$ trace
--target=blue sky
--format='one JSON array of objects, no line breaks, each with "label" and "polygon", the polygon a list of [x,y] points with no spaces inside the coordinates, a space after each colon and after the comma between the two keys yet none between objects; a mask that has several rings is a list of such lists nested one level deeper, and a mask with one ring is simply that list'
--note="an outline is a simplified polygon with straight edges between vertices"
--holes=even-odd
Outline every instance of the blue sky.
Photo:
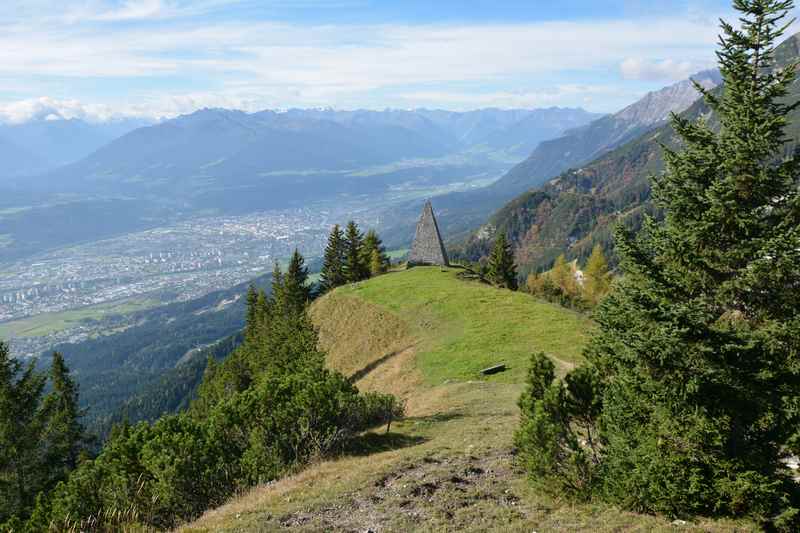
[{"label": "blue sky", "polygon": [[296,107],[381,108],[433,107],[460,110],[491,106],[516,107],[580,106],[592,111],[613,112],[654,90],[713,65],[719,16],[732,18],[728,1],[706,0],[562,0],[556,1],[412,0],[5,0],[0,20],[0,120],[16,122],[49,115],[103,120],[117,116],[167,117],[205,107],[228,107],[249,110]]}]

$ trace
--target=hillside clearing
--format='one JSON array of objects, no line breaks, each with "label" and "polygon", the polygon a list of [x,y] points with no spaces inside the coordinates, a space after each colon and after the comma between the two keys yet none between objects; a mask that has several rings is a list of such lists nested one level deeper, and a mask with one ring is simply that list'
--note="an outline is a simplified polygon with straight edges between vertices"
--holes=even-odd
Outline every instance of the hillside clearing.
[{"label": "hillside clearing", "polygon": [[[585,317],[523,295],[456,279],[456,271],[419,267],[339,289],[316,302],[311,314],[320,328],[320,341],[330,354],[330,364],[350,376],[361,376],[356,382],[360,389],[394,392],[407,400],[408,419],[363,436],[350,450],[335,459],[323,461],[283,479],[251,490],[182,529],[186,531],[477,531],[670,531],[676,529],[668,518],[637,515],[603,505],[573,505],[534,492],[513,461],[512,436],[518,422],[517,399],[522,390],[527,359],[532,351],[542,350],[557,361],[562,372],[578,361],[592,324]],[[685,525],[680,529],[710,531],[747,531],[748,524],[716,521]],[[508,371],[480,380],[479,369],[500,360],[509,365]]]}]

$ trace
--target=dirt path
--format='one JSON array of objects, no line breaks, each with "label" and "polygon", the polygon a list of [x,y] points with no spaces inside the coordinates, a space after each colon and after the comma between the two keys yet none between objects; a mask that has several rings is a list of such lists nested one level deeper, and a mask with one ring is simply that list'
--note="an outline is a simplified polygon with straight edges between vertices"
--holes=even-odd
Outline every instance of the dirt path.
[{"label": "dirt path", "polygon": [[520,498],[515,493],[512,483],[519,475],[513,471],[511,451],[506,449],[480,456],[474,455],[454,456],[442,454],[432,454],[417,461],[398,464],[391,472],[377,478],[368,486],[344,495],[329,506],[309,512],[300,511],[277,517],[276,523],[285,528],[316,531],[417,531],[426,529],[425,524],[437,524],[437,531],[446,523],[468,525],[479,530],[482,523],[488,528],[497,524],[498,515],[503,515],[512,520],[524,519],[524,512],[520,506]]}]

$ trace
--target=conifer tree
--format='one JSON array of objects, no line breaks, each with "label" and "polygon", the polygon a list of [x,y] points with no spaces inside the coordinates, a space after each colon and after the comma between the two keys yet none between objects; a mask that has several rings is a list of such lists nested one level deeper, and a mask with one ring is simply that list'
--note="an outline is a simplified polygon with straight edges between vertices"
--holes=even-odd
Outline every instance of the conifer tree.
[{"label": "conifer tree", "polygon": [[494,285],[514,290],[518,288],[517,274],[511,244],[507,240],[505,232],[501,232],[496,239],[493,250],[489,258],[486,277]]},{"label": "conifer tree", "polygon": [[527,276],[525,286],[525,290],[529,293],[533,295],[538,295],[542,294],[545,276],[536,272],[532,272]]},{"label": "conifer tree", "polygon": [[257,291],[255,318],[256,317],[258,328],[263,328],[268,321],[271,313],[272,301],[263,289]]},{"label": "conifer tree", "polygon": [[368,263],[366,263],[362,254],[363,244],[363,236],[357,225],[354,221],[349,221],[345,233],[345,245],[344,270],[346,282],[351,283],[360,281],[368,277]]},{"label": "conifer tree", "polygon": [[270,321],[273,305],[272,299],[267,296],[266,292],[262,289],[256,290],[255,301],[251,310],[249,302],[247,313],[248,319],[252,318],[253,322],[252,328],[248,323],[246,332],[245,341],[247,345],[256,344],[263,335],[266,327]]},{"label": "conifer tree", "polygon": [[267,308],[270,315],[270,320],[275,315],[287,312],[287,304],[288,296],[286,292],[285,276],[281,268],[279,263],[275,261],[271,278],[271,289],[268,298],[265,293],[264,301],[259,307],[263,306],[265,311],[258,314],[262,317],[262,323],[268,327],[266,313]]},{"label": "conifer tree", "polygon": [[390,263],[382,242],[376,231],[371,229],[365,235],[362,249],[363,263],[369,266],[369,271],[371,275],[378,275],[387,271]]},{"label": "conifer tree", "polygon": [[338,224],[334,225],[329,236],[327,245],[324,254],[323,264],[320,276],[320,285],[322,292],[326,292],[346,283],[346,279],[344,267],[345,259],[345,247],[344,234]]},{"label": "conifer tree", "polygon": [[245,339],[251,339],[257,331],[258,327],[258,315],[257,311],[258,293],[256,287],[251,283],[248,288],[246,299],[246,310],[245,333]]},{"label": "conifer tree", "polygon": [[43,465],[40,443],[43,421],[41,406],[42,395],[47,376],[36,372],[33,362],[24,367],[18,360],[11,357],[7,344],[0,342],[0,525],[15,516],[19,518],[26,518],[34,504],[37,492],[43,488]]},{"label": "conifer tree", "polygon": [[545,354],[539,353],[532,356],[527,379],[527,387],[519,402],[522,418],[520,426],[515,434],[515,443],[518,448],[520,461],[529,472],[531,480],[545,490],[555,488],[559,497],[566,495],[583,499],[591,494],[598,456],[601,445],[597,438],[597,419],[600,413],[599,384],[596,373],[589,367],[579,367],[566,376],[566,384],[555,380],[555,365]]},{"label": "conifer tree", "polygon": [[303,256],[295,249],[291,258],[285,274],[283,277],[282,293],[284,309],[288,312],[298,314],[303,310],[311,295],[310,288],[308,285],[308,273]]},{"label": "conifer tree", "polygon": [[284,275],[278,261],[274,261],[271,279],[271,297],[273,301],[280,301],[283,299]]},{"label": "conifer tree", "polygon": [[590,256],[584,269],[584,280],[583,291],[588,301],[595,305],[609,290],[611,279],[607,263],[601,244],[596,244]]},{"label": "conifer tree", "polygon": [[741,30],[723,22],[718,57],[724,84],[720,91],[701,90],[715,122],[672,116],[672,127],[681,139],[680,149],[664,148],[667,172],[653,179],[653,198],[666,215],[662,224],[648,218],[637,237],[620,227],[615,234],[622,278],[595,313],[600,327],[585,354],[602,381],[602,410],[598,425],[603,443],[596,491],[607,499],[633,509],[675,515],[702,513],[748,515],[780,530],[800,530],[799,490],[782,461],[800,424],[800,236],[800,161],[785,154],[787,116],[799,106],[786,98],[798,65],[776,63],[774,43],[783,33],[791,0],[734,0],[734,6],[741,14]]},{"label": "conifer tree", "polygon": [[49,375],[52,391],[45,397],[42,410],[46,420],[41,443],[44,450],[46,478],[45,486],[52,487],[59,481],[66,479],[67,474],[77,466],[79,457],[84,450],[87,442],[83,426],[80,421],[83,413],[78,404],[78,386],[72,378],[62,355],[54,351]]}]

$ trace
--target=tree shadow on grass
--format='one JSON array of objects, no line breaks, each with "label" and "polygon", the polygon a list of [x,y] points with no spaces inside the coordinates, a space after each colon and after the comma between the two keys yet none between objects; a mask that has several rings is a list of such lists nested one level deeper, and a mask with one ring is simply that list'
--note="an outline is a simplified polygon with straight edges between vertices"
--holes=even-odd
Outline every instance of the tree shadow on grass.
[{"label": "tree shadow on grass", "polygon": [[368,432],[352,439],[348,444],[343,451],[343,455],[356,456],[364,456],[418,445],[427,441],[429,439],[419,436],[412,436],[396,432],[382,433]]},{"label": "tree shadow on grass", "polygon": [[[342,451],[342,455],[353,456],[364,456],[418,445],[427,442],[429,438],[417,435],[411,435],[383,430],[384,426],[378,426],[374,430],[366,432],[351,439]],[[425,416],[407,417],[394,423],[432,425],[464,417],[464,413],[454,412],[446,412]]]},{"label": "tree shadow on grass", "polygon": [[374,361],[370,363],[363,368],[353,373],[348,379],[351,383],[355,383],[367,375],[381,365],[396,356],[414,347],[418,343],[414,343],[406,347],[386,354]]}]

